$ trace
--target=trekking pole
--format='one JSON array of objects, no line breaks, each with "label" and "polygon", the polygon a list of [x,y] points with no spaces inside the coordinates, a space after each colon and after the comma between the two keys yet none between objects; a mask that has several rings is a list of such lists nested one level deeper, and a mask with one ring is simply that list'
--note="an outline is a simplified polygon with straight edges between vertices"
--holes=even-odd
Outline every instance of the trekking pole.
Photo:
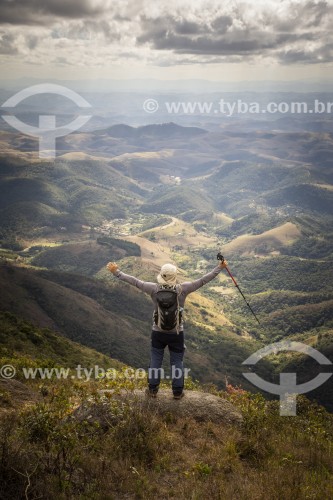
[{"label": "trekking pole", "polygon": [[[232,280],[234,284],[235,285],[242,296],[245,302],[255,318],[257,321],[259,325],[261,323],[255,313],[246,299],[246,298],[240,288],[235,279],[230,271],[227,266],[225,268]],[[223,255],[222,255],[220,251],[217,255],[217,259],[221,261],[223,264],[224,260],[225,260]]]}]

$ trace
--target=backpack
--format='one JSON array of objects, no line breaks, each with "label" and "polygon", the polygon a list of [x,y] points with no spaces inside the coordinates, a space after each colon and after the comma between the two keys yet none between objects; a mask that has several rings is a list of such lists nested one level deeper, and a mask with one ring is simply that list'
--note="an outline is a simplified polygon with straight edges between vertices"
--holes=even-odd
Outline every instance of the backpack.
[{"label": "backpack", "polygon": [[176,284],[175,286],[165,285],[158,285],[159,288],[156,294],[157,306],[157,310],[154,311],[154,320],[156,325],[163,330],[169,331],[172,330],[179,330],[179,325],[181,321],[181,310],[179,306],[178,299],[179,290],[178,290]]}]

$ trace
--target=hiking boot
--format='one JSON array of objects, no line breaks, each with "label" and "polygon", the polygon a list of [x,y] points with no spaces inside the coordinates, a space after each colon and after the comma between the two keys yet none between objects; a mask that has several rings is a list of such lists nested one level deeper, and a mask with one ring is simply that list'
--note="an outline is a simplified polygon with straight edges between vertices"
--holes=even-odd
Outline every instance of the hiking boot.
[{"label": "hiking boot", "polygon": [[184,392],[180,392],[182,393],[175,393],[173,394],[173,398],[179,400],[183,398],[184,396]]},{"label": "hiking boot", "polygon": [[149,397],[153,398],[156,398],[157,397],[158,389],[153,389],[148,388],[146,389],[146,393]]}]

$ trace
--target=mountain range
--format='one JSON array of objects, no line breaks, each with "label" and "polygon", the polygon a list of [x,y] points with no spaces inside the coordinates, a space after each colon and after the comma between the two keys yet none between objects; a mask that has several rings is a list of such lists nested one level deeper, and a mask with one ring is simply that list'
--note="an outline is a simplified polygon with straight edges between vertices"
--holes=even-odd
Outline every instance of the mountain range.
[{"label": "mountain range", "polygon": [[[167,258],[177,264],[184,279],[192,279],[215,266],[217,250],[223,250],[231,268],[261,320],[261,326],[257,325],[226,274],[195,295],[189,303],[187,325],[189,344],[187,358],[195,376],[205,382],[224,383],[225,375],[231,376],[236,383],[249,387],[242,374],[242,361],[262,345],[286,338],[300,340],[322,348],[323,352],[331,356],[333,305],[332,275],[333,149],[332,134],[312,131],[252,130],[249,126],[208,129],[196,126],[182,127],[172,122],[136,127],[120,124],[89,132],[77,132],[58,140],[56,160],[40,160],[36,153],[36,141],[14,132],[0,131],[0,193],[1,257],[3,261],[0,271],[2,293],[1,308],[38,325],[50,328],[71,339],[133,366],[147,365],[151,308],[150,301],[135,290],[113,281],[104,268],[108,260],[116,260],[125,271],[153,281],[162,261]],[[273,377],[277,364],[268,361],[257,367],[267,377]],[[315,397],[330,407],[326,396],[331,382],[327,382],[323,391]]]}]

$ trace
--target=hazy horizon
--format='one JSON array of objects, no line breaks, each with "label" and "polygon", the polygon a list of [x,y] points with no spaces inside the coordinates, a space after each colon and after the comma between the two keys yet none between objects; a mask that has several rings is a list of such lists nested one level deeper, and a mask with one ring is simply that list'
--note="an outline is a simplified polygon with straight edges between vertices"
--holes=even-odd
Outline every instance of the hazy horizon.
[{"label": "hazy horizon", "polygon": [[79,91],[103,92],[108,91],[121,92],[134,91],[139,93],[148,91],[161,92],[171,91],[172,92],[182,92],[186,90],[189,94],[204,92],[208,94],[220,91],[229,92],[256,92],[260,93],[265,92],[295,92],[299,93],[316,92],[332,92],[332,88],[333,80],[327,79],[328,80],[314,78],[305,81],[301,80],[243,80],[235,81],[213,80],[198,78],[166,79],[138,79],[134,78],[118,79],[102,79],[92,78],[88,79],[52,78],[26,77],[14,78],[6,78],[0,77],[0,88],[7,90],[17,90],[32,85],[46,83],[55,83],[73,88]]}]

